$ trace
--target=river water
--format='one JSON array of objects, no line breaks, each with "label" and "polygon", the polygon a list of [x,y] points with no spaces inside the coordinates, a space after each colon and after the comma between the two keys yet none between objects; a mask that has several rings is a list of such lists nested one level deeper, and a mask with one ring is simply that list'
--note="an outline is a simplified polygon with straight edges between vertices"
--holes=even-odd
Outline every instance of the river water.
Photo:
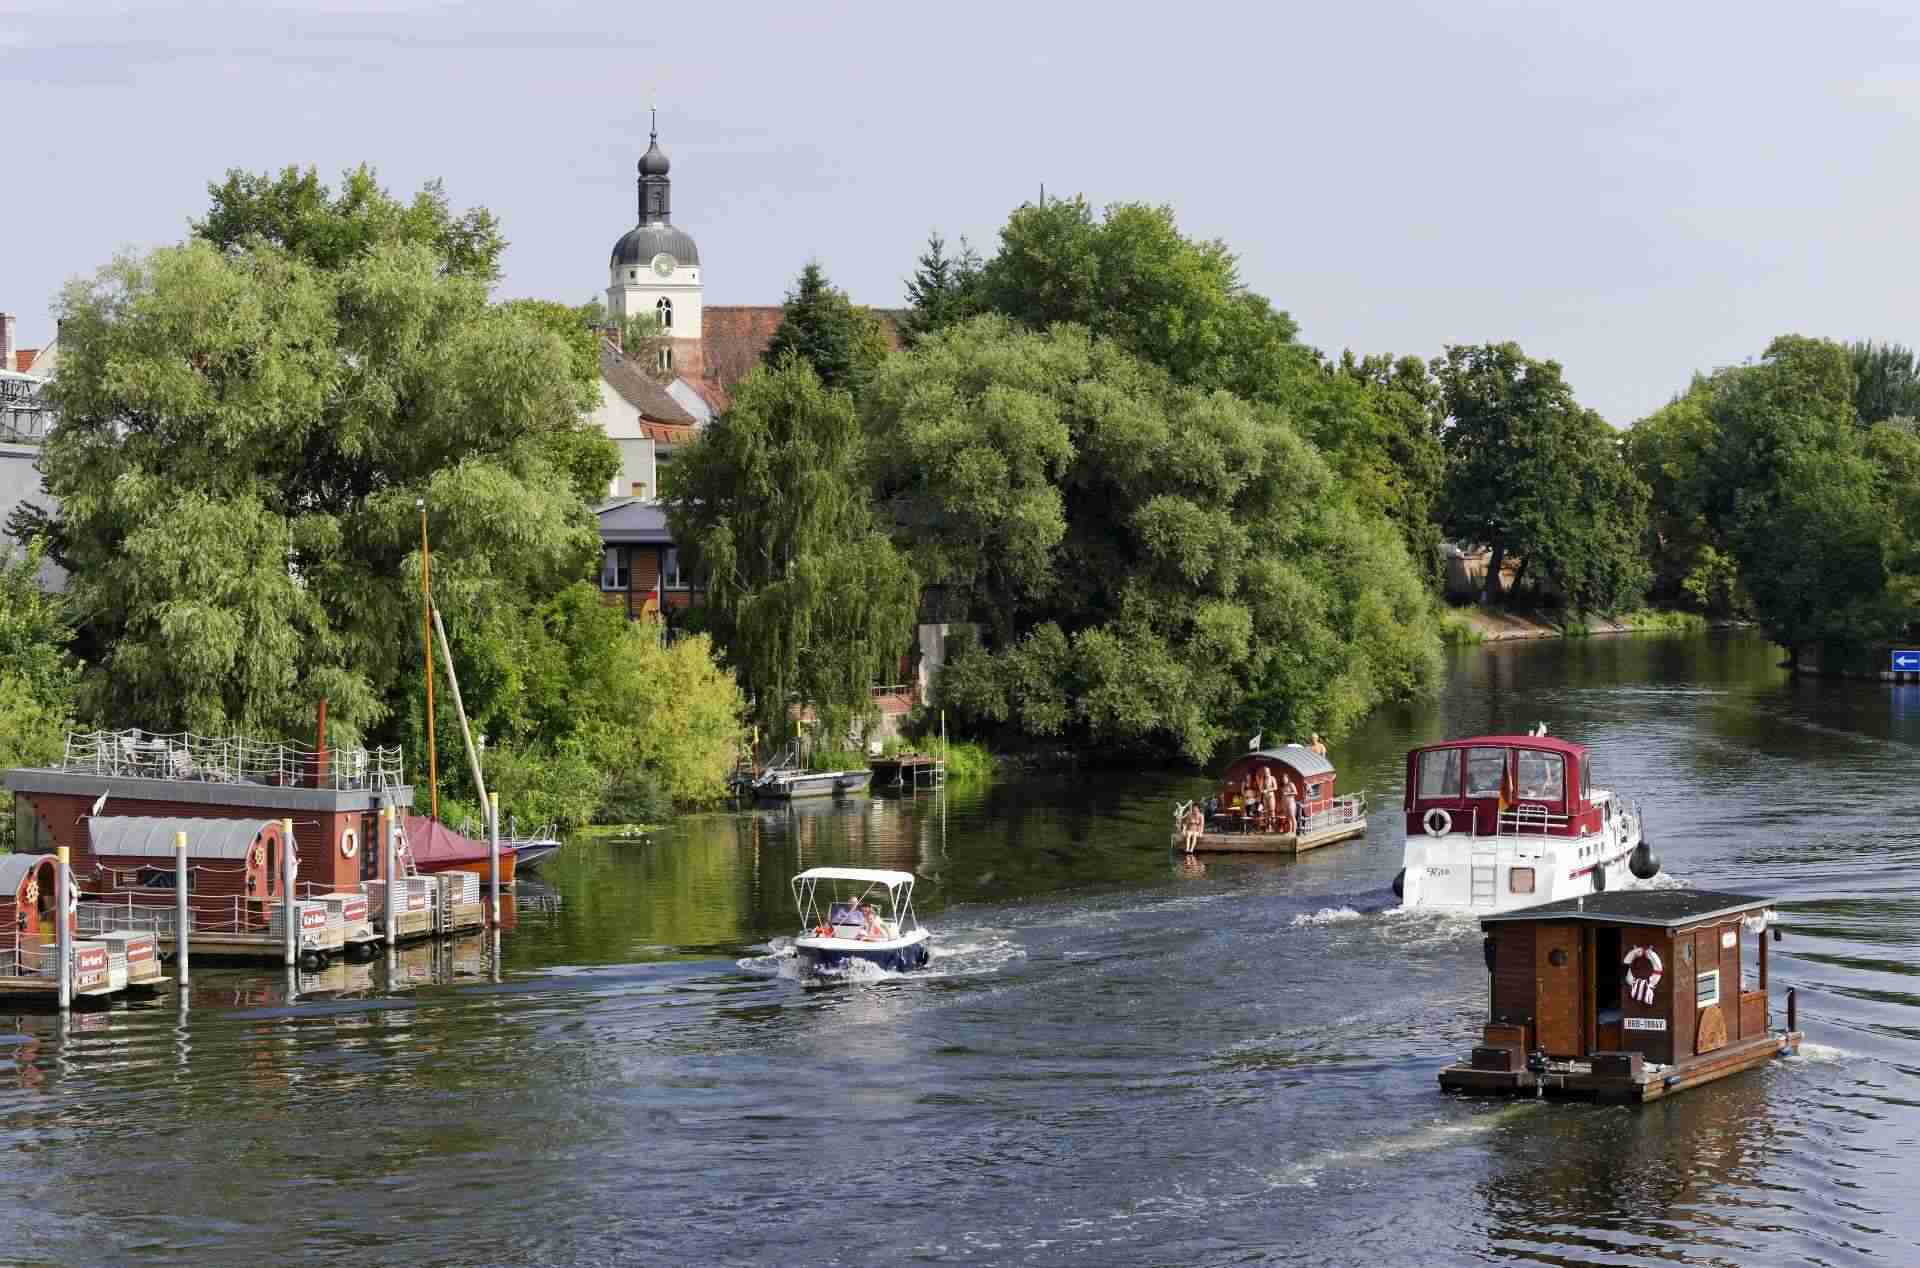
[{"label": "river water", "polygon": [[[1334,751],[1343,791],[1366,790],[1377,807],[1367,839],[1291,861],[1211,861],[1189,872],[1165,848],[1170,801],[1206,787],[1190,774],[1003,780],[983,789],[689,819],[639,842],[575,842],[521,896],[497,966],[481,941],[304,979],[292,1004],[280,975],[200,969],[189,1000],[0,1019],[0,1128],[15,1219],[0,1260],[31,1263],[982,1264],[1910,1264],[1920,1255],[1920,688],[1788,680],[1756,637],[1615,638],[1463,649],[1438,700],[1381,714]],[[1486,1002],[1478,932],[1470,922],[1393,911],[1401,761],[1410,744],[1540,722],[1596,747],[1602,783],[1640,801],[1672,883],[1779,893],[1786,940],[1773,949],[1774,994],[1798,986],[1807,1053],[1644,1108],[1485,1102],[1441,1096],[1434,1072],[1472,1045]],[[824,863],[910,868],[922,877],[917,906],[937,939],[929,973],[803,990],[777,949],[795,925],[786,882],[799,868]]]}]

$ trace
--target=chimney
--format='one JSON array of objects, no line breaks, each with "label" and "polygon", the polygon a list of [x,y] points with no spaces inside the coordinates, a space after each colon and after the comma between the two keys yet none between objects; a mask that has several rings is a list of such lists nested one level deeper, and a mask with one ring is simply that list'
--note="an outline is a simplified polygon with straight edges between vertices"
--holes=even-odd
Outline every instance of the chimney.
[{"label": "chimney", "polygon": [[0,313],[0,368],[10,371],[15,368],[15,316],[9,313]]}]

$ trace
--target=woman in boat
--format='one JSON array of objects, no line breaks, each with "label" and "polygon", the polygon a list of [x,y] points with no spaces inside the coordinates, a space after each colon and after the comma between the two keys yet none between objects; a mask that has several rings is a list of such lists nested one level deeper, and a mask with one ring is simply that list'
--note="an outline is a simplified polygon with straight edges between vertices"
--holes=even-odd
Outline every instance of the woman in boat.
[{"label": "woman in boat", "polygon": [[1200,836],[1204,830],[1204,816],[1198,801],[1190,803],[1182,818],[1182,825],[1184,852],[1190,855],[1194,853]]},{"label": "woman in boat", "polygon": [[866,940],[881,941],[887,939],[888,933],[880,917],[871,904],[863,903],[861,909],[865,924],[864,935]]},{"label": "woman in boat", "polygon": [[1296,794],[1292,783],[1288,782],[1284,791],[1285,830],[1298,833],[1298,804]]}]

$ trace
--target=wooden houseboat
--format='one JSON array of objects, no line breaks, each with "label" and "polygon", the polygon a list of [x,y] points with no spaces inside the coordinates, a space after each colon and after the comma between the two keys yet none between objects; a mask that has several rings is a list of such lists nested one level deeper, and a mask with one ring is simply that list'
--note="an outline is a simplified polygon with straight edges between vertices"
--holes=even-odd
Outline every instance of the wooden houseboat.
[{"label": "wooden houseboat", "polygon": [[1640,811],[1594,783],[1593,757],[1585,746],[1543,734],[1481,736],[1420,747],[1408,754],[1404,797],[1405,843],[1402,868],[1392,884],[1405,906],[1479,913],[1505,911],[1626,886],[1656,875],[1660,864],[1643,839]]},{"label": "wooden houseboat", "polygon": [[1491,985],[1491,1009],[1480,1043],[1467,1058],[1439,1072],[1441,1088],[1464,1092],[1568,1095],[1623,1102],[1644,1102],[1742,1071],[1797,1050],[1800,1040],[1793,992],[1788,991],[1785,1030],[1769,1029],[1767,936],[1774,917],[1768,898],[1726,892],[1645,889],[1588,895],[1481,918]]},{"label": "wooden houseboat", "polygon": [[[1224,772],[1218,792],[1199,807],[1204,827],[1192,849],[1209,852],[1296,854],[1363,835],[1366,829],[1364,794],[1335,796],[1336,770],[1324,755],[1297,743],[1278,748],[1257,750],[1237,758]],[[1277,789],[1271,814],[1260,791],[1266,775],[1272,775]],[[1174,848],[1183,848],[1182,819],[1188,807],[1176,807],[1173,840]],[[1293,798],[1293,816],[1287,814],[1288,793]]]}]

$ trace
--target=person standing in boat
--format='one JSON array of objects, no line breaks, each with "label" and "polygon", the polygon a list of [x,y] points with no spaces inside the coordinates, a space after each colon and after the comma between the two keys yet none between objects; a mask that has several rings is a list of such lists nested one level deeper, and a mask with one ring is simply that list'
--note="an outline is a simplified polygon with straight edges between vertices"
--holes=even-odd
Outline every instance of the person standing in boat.
[{"label": "person standing in boat", "polygon": [[1263,813],[1271,826],[1279,811],[1279,787],[1271,766],[1261,766],[1258,778]]},{"label": "person standing in boat", "polygon": [[1317,755],[1326,756],[1328,751],[1327,747],[1317,732],[1312,732],[1310,738],[1309,749]]}]

